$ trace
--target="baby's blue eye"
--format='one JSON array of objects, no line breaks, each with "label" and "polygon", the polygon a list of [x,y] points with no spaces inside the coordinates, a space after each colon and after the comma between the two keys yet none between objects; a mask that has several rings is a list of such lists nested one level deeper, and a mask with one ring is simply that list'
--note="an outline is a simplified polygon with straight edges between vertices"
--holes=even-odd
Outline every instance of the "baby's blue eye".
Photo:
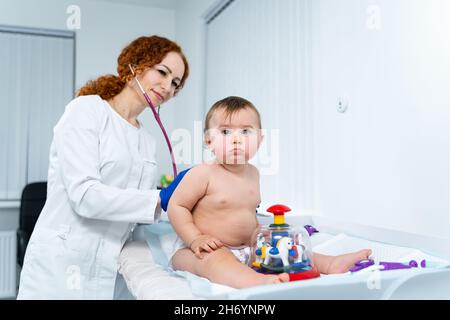
[{"label": "baby's blue eye", "polygon": [[225,135],[227,135],[231,134],[231,130],[227,129],[222,129],[221,133]]},{"label": "baby's blue eye", "polygon": [[241,133],[244,135],[249,135],[253,133],[253,130],[251,129],[242,129]]}]

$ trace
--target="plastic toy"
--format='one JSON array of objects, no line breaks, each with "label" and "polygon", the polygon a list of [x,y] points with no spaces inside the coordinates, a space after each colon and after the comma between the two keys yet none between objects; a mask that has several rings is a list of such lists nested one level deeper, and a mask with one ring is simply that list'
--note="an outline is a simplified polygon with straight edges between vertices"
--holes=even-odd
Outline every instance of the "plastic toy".
[{"label": "plastic toy", "polygon": [[169,175],[162,175],[160,179],[160,183],[162,188],[166,188],[174,179],[173,176]]},{"label": "plastic toy", "polygon": [[355,263],[355,265],[351,268],[348,270],[351,272],[357,272],[361,270],[369,267],[374,265],[375,264],[374,260],[370,259],[364,259],[366,260],[361,260]]},{"label": "plastic toy", "polygon": [[377,270],[382,271],[394,270],[405,269],[418,268],[418,263],[414,260],[409,261],[408,263],[394,262],[381,262],[380,261],[378,265],[376,265],[374,260],[372,259],[365,259],[357,262],[349,271],[353,273],[357,272],[370,267],[372,269],[369,271],[373,271]]},{"label": "plastic toy", "polygon": [[310,236],[311,236],[315,233],[316,233],[320,232],[314,227],[310,225],[305,225],[304,227],[307,231],[309,235]]},{"label": "plastic toy", "polygon": [[313,263],[311,246],[309,238],[309,230],[303,228],[298,228],[285,223],[284,217],[285,213],[292,210],[285,205],[274,205],[266,210],[274,215],[274,220],[273,224],[261,226],[254,233],[252,239],[253,244],[250,265],[256,271],[266,274],[271,274],[288,273],[291,281],[309,279],[321,276]]}]

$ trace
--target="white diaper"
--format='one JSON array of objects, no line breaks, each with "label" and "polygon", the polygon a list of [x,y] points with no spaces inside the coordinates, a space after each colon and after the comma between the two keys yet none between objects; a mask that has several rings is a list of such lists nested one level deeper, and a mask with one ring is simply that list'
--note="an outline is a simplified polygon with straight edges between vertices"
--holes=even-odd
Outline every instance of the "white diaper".
[{"label": "white diaper", "polygon": [[[238,260],[242,263],[247,265],[249,262],[251,251],[251,247],[249,246],[242,246],[238,247],[224,246],[229,249]],[[187,248],[187,246],[181,238],[177,237],[174,243],[172,253],[169,258],[169,266],[172,267],[172,263],[171,263],[173,255],[179,250],[185,248]]]}]

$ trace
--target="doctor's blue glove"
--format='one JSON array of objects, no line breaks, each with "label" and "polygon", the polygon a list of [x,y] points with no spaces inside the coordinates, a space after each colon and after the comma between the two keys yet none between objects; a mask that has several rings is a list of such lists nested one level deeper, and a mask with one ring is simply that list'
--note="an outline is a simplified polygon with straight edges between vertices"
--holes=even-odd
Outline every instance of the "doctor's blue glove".
[{"label": "doctor's blue glove", "polygon": [[183,178],[184,176],[191,168],[185,170],[180,172],[174,180],[166,187],[161,189],[160,193],[160,197],[161,201],[160,200],[161,208],[165,211],[167,211],[168,204],[173,193],[177,187],[179,183]]}]

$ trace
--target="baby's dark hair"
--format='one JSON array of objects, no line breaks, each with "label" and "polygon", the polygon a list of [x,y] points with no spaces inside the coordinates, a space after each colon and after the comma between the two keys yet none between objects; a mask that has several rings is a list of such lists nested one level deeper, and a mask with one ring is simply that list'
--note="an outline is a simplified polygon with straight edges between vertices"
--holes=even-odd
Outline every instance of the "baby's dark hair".
[{"label": "baby's dark hair", "polygon": [[205,133],[209,128],[209,124],[212,117],[214,113],[218,110],[224,110],[227,117],[231,117],[234,114],[240,110],[247,109],[253,110],[256,114],[258,118],[258,124],[260,130],[262,128],[261,123],[261,118],[259,113],[255,106],[249,101],[243,98],[235,96],[230,96],[214,103],[212,107],[209,110],[207,114],[205,120],[204,129]]}]

